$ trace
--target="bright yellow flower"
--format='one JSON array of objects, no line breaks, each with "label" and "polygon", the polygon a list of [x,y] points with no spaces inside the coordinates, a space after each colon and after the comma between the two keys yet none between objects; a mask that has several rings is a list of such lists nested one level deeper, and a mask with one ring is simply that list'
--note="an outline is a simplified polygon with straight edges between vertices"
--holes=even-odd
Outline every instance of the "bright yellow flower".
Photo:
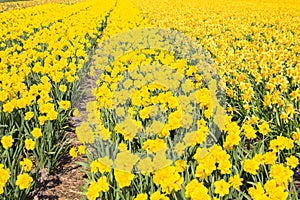
[{"label": "bright yellow flower", "polygon": [[116,112],[117,116],[122,117],[124,117],[126,113],[125,114],[125,109],[122,107],[118,107],[116,110]]},{"label": "bright yellow flower", "polygon": [[193,180],[187,184],[186,188],[185,195],[187,198],[191,198],[191,200],[198,200],[200,198],[204,200],[210,200],[210,198],[208,194],[208,189],[202,184],[204,183],[198,182],[199,181],[195,179]]},{"label": "bright yellow flower", "polygon": [[261,163],[256,160],[246,159],[244,162],[244,169],[245,171],[254,175],[256,175],[260,165],[260,164]]},{"label": "bright yellow flower", "polygon": [[27,120],[29,120],[33,118],[34,114],[34,112],[28,111],[30,112],[26,112],[25,115],[24,119]]},{"label": "bright yellow flower", "polygon": [[256,131],[252,126],[252,125],[245,124],[244,123],[243,128],[245,132],[245,136],[249,139],[255,139],[257,137],[256,132]]},{"label": "bright yellow flower", "polygon": [[50,120],[56,120],[58,115],[58,113],[54,110],[50,110],[47,114],[47,118]]},{"label": "bright yellow flower", "polygon": [[48,119],[46,116],[39,116],[38,118],[40,125],[44,125],[45,123]]},{"label": "bright yellow flower", "polygon": [[163,150],[165,147],[166,149],[166,144],[164,140],[162,139],[153,139],[155,140],[148,139],[148,140],[144,142],[142,148],[148,152],[148,153],[152,153]]},{"label": "bright yellow flower", "polygon": [[278,185],[286,187],[288,186],[288,183],[292,181],[292,177],[294,173],[289,167],[285,167],[282,163],[280,164],[276,164],[271,166],[270,175],[270,177],[274,179]]},{"label": "bright yellow flower", "polygon": [[186,169],[187,165],[187,161],[183,160],[176,160],[175,163],[176,171],[178,172],[182,172]]},{"label": "bright yellow flower", "polygon": [[228,183],[223,179],[220,180],[215,182],[214,183],[215,189],[215,193],[220,195],[222,197],[228,194],[229,194],[229,192],[230,184]]},{"label": "bright yellow flower", "polygon": [[142,174],[146,175],[150,175],[150,173],[154,171],[154,168],[153,163],[150,157],[146,157],[146,158],[140,160],[137,167],[138,167],[138,169]]},{"label": "bright yellow flower", "polygon": [[269,180],[265,183],[264,188],[270,199],[279,199],[284,200],[288,199],[288,192],[287,192],[285,187],[277,185],[276,181],[273,179],[274,180]]},{"label": "bright yellow flower", "polygon": [[153,179],[154,183],[160,185],[162,189],[162,191],[168,193],[166,194],[170,194],[173,191],[177,191],[181,189],[181,185],[183,182],[183,177],[177,172],[175,167],[173,166],[169,166],[164,168],[163,168],[156,171],[153,177]]},{"label": "bright yellow flower", "polygon": [[0,164],[0,193],[1,195],[4,191],[3,188],[7,182],[10,178],[10,172],[9,168],[5,169],[3,164]]},{"label": "bright yellow flower", "polygon": [[257,185],[256,183],[256,187],[253,187],[249,188],[249,192],[248,192],[252,199],[255,200],[263,200],[261,199],[265,200],[269,199],[265,193],[264,189],[261,184],[262,183],[258,183]]},{"label": "bright yellow flower", "polygon": [[67,110],[71,107],[71,105],[70,101],[60,101],[59,103],[59,107],[62,109]]},{"label": "bright yellow flower", "polygon": [[82,155],[84,155],[86,152],[86,146],[84,145],[80,145],[78,148],[78,152]]},{"label": "bright yellow flower", "polygon": [[116,170],[114,172],[114,176],[120,188],[124,188],[125,187],[130,186],[132,179],[133,181],[134,175],[134,174],[129,173],[131,172],[127,172]]},{"label": "bright yellow flower", "polygon": [[150,200],[169,200],[169,196],[168,198],[165,194],[161,194],[160,191],[158,191],[154,192],[152,195],[151,193]]},{"label": "bright yellow flower", "polygon": [[98,171],[102,173],[109,172],[111,171],[111,168],[113,163],[108,157],[107,155],[106,157],[100,158],[99,158],[96,160],[92,161],[91,166],[90,164],[91,170],[91,172],[95,173],[99,172]]},{"label": "bright yellow flower", "polygon": [[118,149],[121,151],[127,151],[128,147],[128,145],[124,143],[120,143],[118,146]]},{"label": "bright yellow flower", "polygon": [[92,200],[96,200],[99,196],[99,192],[107,192],[109,189],[109,185],[107,181],[107,178],[104,176],[98,179],[96,183],[93,181],[91,182],[89,186],[86,194],[88,198]]},{"label": "bright yellow flower", "polygon": [[271,130],[268,123],[269,122],[263,121],[262,124],[258,125],[259,129],[259,132],[263,134],[263,135],[267,135]]},{"label": "bright yellow flower", "polygon": [[142,194],[138,194],[135,198],[134,200],[147,200],[148,199],[148,195],[144,193]]},{"label": "bright yellow flower", "polygon": [[61,85],[60,84],[59,89],[61,92],[66,92],[67,90],[67,86],[65,85]]},{"label": "bright yellow flower", "polygon": [[288,150],[293,148],[294,147],[294,143],[292,139],[287,138],[283,136],[277,136],[276,139],[271,140],[270,143],[270,149],[271,149],[276,152],[279,150],[283,150],[286,149]]},{"label": "bright yellow flower", "polygon": [[30,150],[34,150],[36,142],[34,140],[30,139],[25,139],[25,148],[29,151]]},{"label": "bright yellow flower", "polygon": [[237,190],[239,190],[241,185],[244,183],[242,183],[243,179],[242,177],[241,179],[239,175],[235,175],[231,177],[230,176],[229,181],[230,185]]},{"label": "bright yellow flower", "polygon": [[33,180],[33,179],[29,174],[25,173],[23,174],[21,174],[17,176],[17,178],[16,185],[19,186],[20,190],[27,189],[30,185]]},{"label": "bright yellow flower", "polygon": [[117,169],[126,171],[131,172],[132,169],[134,165],[138,162],[139,158],[137,155],[133,154],[128,151],[122,151],[124,152],[119,152],[116,156],[116,158],[114,162]]},{"label": "bright yellow flower", "polygon": [[76,158],[78,154],[76,147],[72,147],[69,151],[69,153],[72,158]]},{"label": "bright yellow flower", "polygon": [[40,128],[34,128],[33,131],[31,131],[32,136],[37,139],[41,137],[42,136],[42,132]]},{"label": "bright yellow flower", "polygon": [[99,191],[106,192],[109,190],[109,184],[108,184],[106,176],[103,176],[98,179],[96,184],[99,185]]},{"label": "bright yellow flower", "polygon": [[8,136],[3,136],[1,140],[1,143],[4,149],[10,149],[8,148],[12,147],[14,140],[12,136],[10,135]]},{"label": "bright yellow flower", "polygon": [[79,125],[81,126],[76,127],[76,130],[75,130],[77,137],[80,142],[84,144],[89,143],[93,143],[95,139],[94,133],[93,132],[91,128],[89,123],[87,122],[83,122]]},{"label": "bright yellow flower", "polygon": [[299,164],[299,162],[298,158],[294,156],[289,156],[291,157],[286,158],[287,164],[289,166],[292,168],[296,168]]},{"label": "bright yellow flower", "polygon": [[271,165],[275,164],[275,163],[277,159],[277,157],[276,152],[272,151],[270,152],[266,152],[263,156],[263,163],[266,164],[273,164]]},{"label": "bright yellow flower", "polygon": [[4,104],[3,107],[3,112],[11,113],[15,108],[15,106],[13,102],[8,102]]},{"label": "bright yellow flower", "polygon": [[21,162],[20,160],[20,164],[25,172],[26,172],[30,171],[33,165],[33,164],[31,160],[27,158],[24,158]]}]

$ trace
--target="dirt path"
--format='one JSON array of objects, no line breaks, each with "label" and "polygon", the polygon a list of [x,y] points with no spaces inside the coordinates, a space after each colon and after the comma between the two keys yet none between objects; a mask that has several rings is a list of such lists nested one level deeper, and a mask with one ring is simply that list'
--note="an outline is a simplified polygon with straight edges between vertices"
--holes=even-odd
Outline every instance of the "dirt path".
[{"label": "dirt path", "polygon": [[[86,183],[85,179],[85,174],[81,170],[81,166],[76,162],[85,162],[86,158],[83,156],[78,155],[74,160],[68,153],[63,156],[61,163],[58,168],[51,174],[47,174],[47,171],[41,171],[41,176],[37,185],[37,189],[30,195],[28,199],[41,200],[74,200],[85,199],[84,194],[82,194],[82,189]],[[96,87],[96,83],[98,76],[92,77],[86,74],[85,77],[82,77],[82,83],[80,87],[79,92],[83,92],[83,95],[76,100],[74,107],[78,109],[80,113],[80,117],[71,117],[69,121],[69,125],[72,131],[65,133],[68,135],[68,139],[73,139],[72,146],[79,146],[80,144],[76,136],[75,132],[75,128],[87,119],[86,103],[95,99],[92,93],[92,89]],[[100,75],[99,71],[97,74]]]},{"label": "dirt path", "polygon": [[[84,174],[80,169],[80,165],[75,163],[79,161],[84,161],[84,157],[80,157],[73,159],[67,154],[65,154],[62,159],[61,163],[57,170],[56,170],[51,174],[47,174],[47,171],[42,171],[39,181],[37,184],[38,189],[27,199],[42,200],[77,200],[81,199],[82,193],[81,195],[82,190],[81,188],[85,185]],[[72,132],[68,132],[69,138],[77,136]],[[74,143],[76,146],[76,141]]]}]

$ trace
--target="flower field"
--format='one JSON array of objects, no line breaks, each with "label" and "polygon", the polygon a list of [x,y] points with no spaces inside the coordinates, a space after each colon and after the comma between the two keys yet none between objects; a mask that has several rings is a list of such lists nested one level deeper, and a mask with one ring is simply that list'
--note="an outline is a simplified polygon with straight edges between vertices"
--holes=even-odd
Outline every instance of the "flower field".
[{"label": "flower field", "polygon": [[[65,154],[70,154],[73,158],[82,157],[81,169],[86,175],[81,195],[81,199],[162,200],[247,199],[260,200],[299,199],[300,119],[300,2],[293,0],[248,0],[185,1],[181,0],[84,0],[76,1],[44,0],[0,3],[0,174],[0,199],[28,199],[32,191],[36,190],[43,170],[54,171],[60,166]],[[86,74],[96,80],[91,96],[95,99],[86,104],[85,110],[77,106],[83,96],[80,92]],[[69,123],[70,117],[86,116],[74,130],[80,145],[75,146],[65,132],[73,130]]]}]

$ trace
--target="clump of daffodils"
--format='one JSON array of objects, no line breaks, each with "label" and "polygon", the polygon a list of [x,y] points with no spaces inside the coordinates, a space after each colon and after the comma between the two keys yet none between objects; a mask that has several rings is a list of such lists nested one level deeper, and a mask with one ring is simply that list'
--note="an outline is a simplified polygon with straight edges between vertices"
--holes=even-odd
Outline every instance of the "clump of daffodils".
[{"label": "clump of daffodils", "polygon": [[[92,180],[97,180],[104,176],[112,178],[107,180],[111,187],[107,192],[99,189],[86,194],[92,199],[96,196],[100,198],[106,197],[144,199],[217,199],[292,199],[296,197],[293,179],[294,171],[299,163],[296,153],[299,148],[299,139],[297,118],[299,95],[299,66],[297,62],[297,50],[292,41],[299,41],[295,28],[300,23],[292,18],[297,16],[296,9],[281,1],[277,3],[285,8],[281,14],[274,14],[279,10],[270,2],[263,4],[254,1],[249,4],[238,2],[230,4],[222,0],[210,4],[196,1],[146,1],[134,0],[135,6],[125,0],[120,2],[111,14],[110,22],[102,40],[110,38],[112,44],[116,35],[132,31],[138,28],[151,27],[170,28],[183,32],[203,46],[217,71],[219,79],[215,82],[207,82],[207,76],[196,66],[192,65],[193,55],[184,59],[174,52],[152,49],[131,49],[121,42],[112,48],[117,49],[119,44],[121,54],[111,63],[104,62],[108,66],[103,66],[103,58],[96,62],[103,71],[94,94],[96,98],[88,122],[78,129],[77,134],[84,144],[93,141],[90,147],[94,153],[89,155]],[[221,87],[226,95],[227,114],[221,111],[216,102],[220,96],[213,88]],[[135,38],[142,43],[144,41],[137,31],[133,38],[129,33],[128,42]],[[148,39],[148,45],[158,45],[162,40],[155,43]],[[213,128],[217,128],[220,134],[211,135]],[[123,10],[131,10],[130,15],[125,15]],[[91,181],[88,191],[96,185]],[[186,51],[189,47],[182,47],[181,51]],[[266,17],[262,18],[261,13]]]}]

